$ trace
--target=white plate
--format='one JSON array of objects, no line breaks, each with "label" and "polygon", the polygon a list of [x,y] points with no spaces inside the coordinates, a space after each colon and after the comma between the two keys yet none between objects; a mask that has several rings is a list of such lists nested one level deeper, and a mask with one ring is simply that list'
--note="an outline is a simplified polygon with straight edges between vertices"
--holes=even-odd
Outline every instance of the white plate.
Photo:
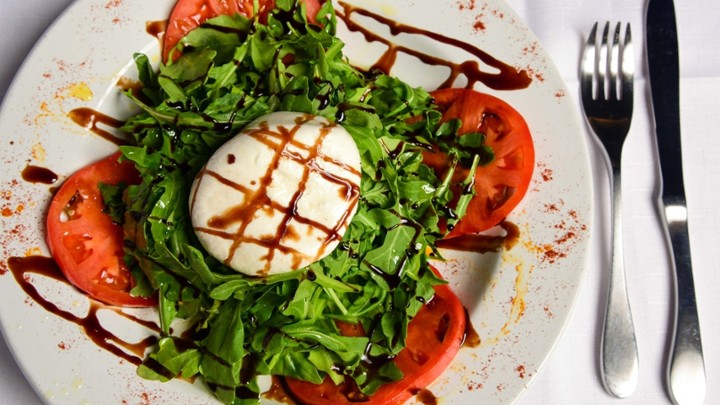
[{"label": "white plate", "polygon": [[[112,152],[115,146],[72,122],[66,114],[77,107],[89,107],[118,118],[130,113],[116,85],[120,77],[133,76],[132,53],[140,51],[158,59],[158,41],[146,32],[146,22],[166,20],[174,0],[126,1],[77,0],[37,43],[7,94],[0,117],[2,139],[0,185],[2,228],[0,250],[0,319],[4,336],[28,379],[45,401],[52,404],[105,403],[210,403],[214,401],[201,385],[178,381],[162,384],[143,380],[135,375],[135,366],[95,345],[77,325],[49,312],[27,295],[8,269],[8,258],[32,255],[48,256],[42,222],[51,195],[50,186],[23,180],[21,174],[28,164],[48,168],[64,179],[80,167]],[[434,2],[398,1],[354,1],[389,18],[472,44],[505,63],[527,70],[533,80],[529,88],[499,92],[479,85],[475,88],[492,93],[511,103],[527,119],[536,143],[536,169],[529,194],[510,219],[522,231],[517,246],[501,254],[485,255],[474,262],[451,260],[445,273],[471,313],[471,321],[482,341],[477,348],[463,348],[451,367],[429,390],[437,397],[451,403],[510,403],[527,388],[553,347],[571,313],[586,259],[593,198],[587,148],[571,98],[551,61],[523,22],[500,0],[447,0],[441,8]],[[81,318],[88,312],[88,299],[58,281],[35,275],[30,280],[42,298]],[[395,36],[366,19],[359,19],[393,41],[441,58],[467,60],[473,56],[426,37]],[[415,84],[433,88],[448,74],[401,55],[392,73]],[[99,311],[103,325],[127,341],[138,341],[149,332],[110,310]],[[346,53],[358,64],[372,62],[379,54],[358,35],[341,28],[340,36],[348,42]]]}]

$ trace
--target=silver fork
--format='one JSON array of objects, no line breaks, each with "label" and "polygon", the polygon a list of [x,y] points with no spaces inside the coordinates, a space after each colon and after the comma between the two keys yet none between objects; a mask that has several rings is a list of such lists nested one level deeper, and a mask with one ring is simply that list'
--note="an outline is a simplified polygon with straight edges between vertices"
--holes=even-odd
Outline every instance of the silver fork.
[{"label": "silver fork", "polygon": [[630,23],[626,26],[624,40],[621,36],[621,23],[616,24],[614,31],[610,33],[610,23],[605,23],[600,44],[596,40],[598,26],[595,22],[584,48],[580,72],[581,97],[586,117],[597,139],[603,145],[605,161],[609,169],[612,194],[611,204],[612,222],[612,249],[609,287],[601,343],[601,373],[604,386],[609,393],[620,398],[630,396],[637,385],[638,375],[638,359],[637,346],[626,286],[623,251],[621,190],[621,161],[622,147],[630,127],[633,109],[633,85],[634,65]]}]

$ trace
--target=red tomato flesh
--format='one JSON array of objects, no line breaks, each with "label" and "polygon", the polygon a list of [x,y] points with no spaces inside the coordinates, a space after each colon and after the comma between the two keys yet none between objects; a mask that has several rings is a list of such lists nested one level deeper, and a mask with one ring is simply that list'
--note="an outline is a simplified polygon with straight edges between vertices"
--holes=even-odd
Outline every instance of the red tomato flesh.
[{"label": "red tomato flesh", "polygon": [[134,280],[123,259],[123,229],[121,225],[114,223],[104,211],[104,206],[98,183],[115,184],[122,182],[129,184],[138,184],[140,179],[133,165],[128,162],[118,163],[120,153],[116,153],[104,159],[85,167],[68,178],[56,193],[50,205],[47,218],[47,240],[53,257],[68,280],[75,286],[97,300],[110,305],[133,307],[154,306],[157,299],[131,296],[130,291],[134,285]]},{"label": "red tomato flesh", "polygon": [[[491,163],[477,168],[474,178],[475,195],[469,205],[465,216],[457,223],[448,236],[452,237],[484,231],[498,224],[505,219],[524,197],[529,187],[534,167],[535,153],[530,131],[523,117],[511,106],[499,98],[469,89],[443,89],[431,93],[443,115],[443,122],[458,118],[463,121],[458,135],[470,133],[484,133],[486,137],[486,144],[494,151],[495,157]],[[424,162],[442,173],[447,168],[448,158],[442,152],[424,153]],[[468,174],[465,168],[455,171],[453,181],[458,182],[464,180]]]},{"label": "red tomato flesh", "polygon": [[[450,364],[461,346],[465,335],[466,316],[463,305],[447,285],[435,286],[435,296],[418,313],[409,325],[406,346],[393,360],[403,373],[405,377],[398,381],[383,385],[376,393],[368,397],[358,391],[353,382],[349,380],[339,386],[335,385],[331,379],[327,378],[320,385],[289,378],[285,379],[288,389],[300,403],[311,405],[345,405],[361,403],[369,405],[383,405],[402,404],[437,379]],[[347,325],[341,325],[341,330],[355,336],[356,331]]]},{"label": "red tomato flesh", "polygon": [[[266,22],[269,11],[275,8],[275,0],[259,0],[259,9],[256,13],[254,9],[253,0],[179,0],[176,4],[171,13],[163,40],[163,61],[167,61],[171,50],[177,45],[179,41],[191,31],[208,19],[221,15],[230,15],[239,14],[249,18],[258,15],[261,21]],[[304,0],[309,22],[316,22],[315,18],[320,7],[319,0]]]}]

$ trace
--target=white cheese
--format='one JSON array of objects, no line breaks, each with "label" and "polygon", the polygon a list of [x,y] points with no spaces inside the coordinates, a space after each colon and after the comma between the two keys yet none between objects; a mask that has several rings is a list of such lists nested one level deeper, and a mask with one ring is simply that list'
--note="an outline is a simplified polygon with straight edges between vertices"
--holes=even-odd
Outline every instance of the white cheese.
[{"label": "white cheese", "polygon": [[257,119],[217,150],[197,176],[193,184],[189,203],[192,223],[199,240],[208,253],[236,271],[253,276],[264,276],[296,270],[320,260],[336,248],[357,209],[361,172],[359,151],[353,139],[345,129],[321,117],[291,112],[275,112]]}]

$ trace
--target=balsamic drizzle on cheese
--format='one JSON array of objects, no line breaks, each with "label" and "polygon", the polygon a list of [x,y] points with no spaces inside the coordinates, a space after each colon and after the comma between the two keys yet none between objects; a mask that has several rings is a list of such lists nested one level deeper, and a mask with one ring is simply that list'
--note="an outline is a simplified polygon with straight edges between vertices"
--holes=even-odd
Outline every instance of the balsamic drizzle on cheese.
[{"label": "balsamic drizzle on cheese", "polygon": [[[210,235],[232,242],[225,256],[218,258],[231,267],[240,246],[244,244],[253,244],[268,250],[263,258],[265,267],[256,274],[264,277],[270,273],[273,260],[277,252],[292,256],[292,270],[296,270],[320,259],[329,253],[340,242],[343,233],[356,209],[360,192],[359,180],[361,176],[359,169],[322,152],[321,147],[333,128],[342,128],[328,121],[321,125],[314,144],[308,145],[296,139],[296,135],[303,125],[311,121],[319,122],[314,116],[307,114],[296,115],[294,126],[270,126],[267,120],[260,122],[259,126],[245,131],[240,136],[248,136],[272,150],[274,155],[264,174],[253,187],[232,181],[222,174],[204,167],[198,175],[190,201],[191,212],[197,204],[202,184],[209,177],[245,195],[241,202],[219,214],[209,218],[205,224],[194,223],[195,233]],[[308,191],[308,182],[312,173],[337,186],[339,197],[347,208],[342,216],[333,224],[326,224],[302,214],[298,204]],[[303,172],[296,190],[287,204],[273,200],[268,194],[268,190],[276,179],[277,171],[282,159],[287,159],[303,166]],[[316,254],[312,256],[288,245],[288,241],[305,237],[293,225],[294,221],[321,232],[325,236]],[[274,232],[260,236],[248,235],[248,227],[258,215],[272,216],[280,214],[282,218]],[[352,176],[344,177],[325,169],[325,165],[336,166]],[[235,155],[225,158],[234,165],[242,165],[241,158]]]}]

